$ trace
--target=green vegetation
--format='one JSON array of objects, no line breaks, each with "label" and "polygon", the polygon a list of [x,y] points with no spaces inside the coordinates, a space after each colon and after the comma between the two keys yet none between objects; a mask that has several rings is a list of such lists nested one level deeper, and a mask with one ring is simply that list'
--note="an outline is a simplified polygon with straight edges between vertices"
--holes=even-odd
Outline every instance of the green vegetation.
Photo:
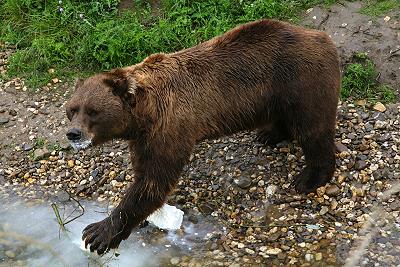
[{"label": "green vegetation", "polygon": [[353,60],[354,62],[347,65],[344,71],[344,74],[342,80],[342,86],[341,95],[342,99],[347,99],[351,97],[358,99],[366,99],[372,102],[378,101],[385,102],[393,102],[396,98],[393,88],[388,85],[383,85],[378,83],[377,80],[378,75],[376,72],[375,67],[372,61],[368,58],[367,54],[363,53],[359,53],[354,55]]},{"label": "green vegetation", "polygon": [[361,13],[368,15],[377,17],[380,16],[387,15],[388,12],[395,9],[399,10],[400,8],[400,0],[368,0],[364,2],[366,2],[366,6],[362,9]]},{"label": "green vegetation", "polygon": [[[0,41],[11,43],[17,46],[17,51],[10,60],[8,76],[19,76],[25,78],[28,86],[37,87],[47,83],[53,77],[70,77],[76,75],[83,76],[96,71],[135,64],[150,54],[157,52],[169,52],[188,47],[222,33],[238,24],[262,18],[272,18],[296,22],[303,10],[320,3],[331,4],[334,0],[192,0],[161,0],[161,9],[158,16],[154,16],[147,1],[135,0],[135,11],[127,11],[120,14],[117,9],[119,0],[82,1],[72,0],[57,1],[3,0],[0,6]],[[55,69],[54,73],[50,73],[48,69]]]}]

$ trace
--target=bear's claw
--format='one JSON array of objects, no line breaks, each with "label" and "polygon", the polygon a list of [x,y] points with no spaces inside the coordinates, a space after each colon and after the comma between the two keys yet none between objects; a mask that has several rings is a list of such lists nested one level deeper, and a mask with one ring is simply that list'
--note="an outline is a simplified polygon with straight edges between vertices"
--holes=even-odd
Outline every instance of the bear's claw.
[{"label": "bear's claw", "polygon": [[120,220],[112,220],[108,217],[101,221],[88,225],[83,231],[82,239],[85,243],[85,248],[90,247],[90,251],[92,252],[96,251],[100,255],[110,250],[119,246],[120,242],[128,237],[130,233],[125,230],[123,225]]},{"label": "bear's claw", "polygon": [[324,185],[328,182],[330,178],[328,178],[329,176],[324,175],[313,170],[307,166],[294,180],[291,185],[294,185],[297,192],[307,194],[313,192],[315,192],[319,187]]}]

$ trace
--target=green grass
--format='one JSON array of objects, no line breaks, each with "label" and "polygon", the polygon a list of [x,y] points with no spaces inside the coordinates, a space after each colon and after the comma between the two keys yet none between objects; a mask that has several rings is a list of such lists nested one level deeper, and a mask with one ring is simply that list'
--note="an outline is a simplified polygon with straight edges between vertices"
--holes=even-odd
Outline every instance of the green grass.
[{"label": "green grass", "polygon": [[[10,59],[8,77],[18,76],[25,78],[28,86],[37,87],[45,84],[55,77],[62,78],[91,73],[101,70],[135,64],[151,54],[158,52],[169,52],[189,47],[222,33],[239,24],[262,18],[272,18],[298,22],[302,11],[317,4],[332,4],[335,0],[287,0],[283,1],[269,0],[162,0],[162,9],[158,17],[153,16],[148,3],[142,0],[136,0],[136,12],[125,12],[119,15],[117,11],[118,0],[83,1],[73,0],[64,0],[62,4],[63,12],[59,12],[58,1],[10,0],[2,0],[0,7],[0,41],[4,41],[17,45],[17,51]],[[47,71],[51,68],[55,69],[54,74]]]},{"label": "green grass", "polygon": [[376,81],[378,75],[376,71],[375,66],[365,53],[359,53],[354,55],[353,62],[346,66],[342,80],[341,98],[346,99],[350,98],[357,99],[365,99],[371,102],[381,101],[385,103],[390,102],[394,102],[396,98],[393,88],[385,84],[380,84]]},{"label": "green grass", "polygon": [[387,15],[389,11],[396,10],[394,9],[399,10],[400,8],[400,0],[367,0],[364,8],[362,8],[361,13],[364,14],[371,16],[377,17]]}]

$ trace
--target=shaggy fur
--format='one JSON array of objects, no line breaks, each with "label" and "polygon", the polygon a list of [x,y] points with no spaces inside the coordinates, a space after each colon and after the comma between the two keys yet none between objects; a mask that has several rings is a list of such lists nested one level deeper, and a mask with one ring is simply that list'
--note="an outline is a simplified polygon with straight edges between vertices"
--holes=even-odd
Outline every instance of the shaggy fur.
[{"label": "shaggy fur", "polygon": [[304,152],[307,165],[294,181],[297,191],[306,193],[311,192],[331,179],[335,166],[334,143],[335,120],[340,86],[339,62],[336,48],[326,34],[318,31],[305,29],[274,20],[261,20],[240,26],[222,35],[194,47],[170,54],[155,54],[136,65],[99,74],[77,83],[76,92],[67,105],[67,113],[72,122],[73,131],[67,137],[76,143],[87,141],[96,145],[115,138],[121,138],[129,141],[135,172],[135,180],[116,209],[105,220],[90,225],[84,230],[83,238],[92,251],[96,250],[100,254],[109,249],[117,247],[122,240],[128,237],[132,229],[163,204],[168,194],[174,187],[196,143],[206,138],[214,138],[244,130],[259,129],[259,139],[268,144],[273,144],[287,138],[293,138],[298,140]]}]

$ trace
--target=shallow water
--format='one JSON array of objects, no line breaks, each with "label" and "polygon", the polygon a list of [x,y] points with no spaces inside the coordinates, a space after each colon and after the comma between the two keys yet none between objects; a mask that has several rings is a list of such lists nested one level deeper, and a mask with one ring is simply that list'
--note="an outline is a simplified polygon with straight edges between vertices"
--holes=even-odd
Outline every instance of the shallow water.
[{"label": "shallow water", "polygon": [[[67,232],[61,231],[54,212],[50,204],[42,204],[36,205],[19,200],[8,201],[0,198],[1,203],[0,210],[0,266],[153,266],[161,264],[177,254],[181,255],[190,254],[192,248],[211,232],[205,230],[208,226],[208,230],[215,227],[202,224],[201,228],[188,222],[184,222],[183,230],[166,232],[149,226],[132,232],[128,240],[122,242],[118,250],[119,256],[115,256],[114,251],[100,257],[95,254],[84,251],[80,248],[81,242],[81,232],[87,224],[101,220],[106,216],[105,209],[88,202],[81,203],[85,208],[84,215],[66,225]],[[67,205],[57,205],[62,218],[66,219],[68,214],[79,206],[70,201]],[[69,218],[76,216],[81,212],[78,208]]]}]

